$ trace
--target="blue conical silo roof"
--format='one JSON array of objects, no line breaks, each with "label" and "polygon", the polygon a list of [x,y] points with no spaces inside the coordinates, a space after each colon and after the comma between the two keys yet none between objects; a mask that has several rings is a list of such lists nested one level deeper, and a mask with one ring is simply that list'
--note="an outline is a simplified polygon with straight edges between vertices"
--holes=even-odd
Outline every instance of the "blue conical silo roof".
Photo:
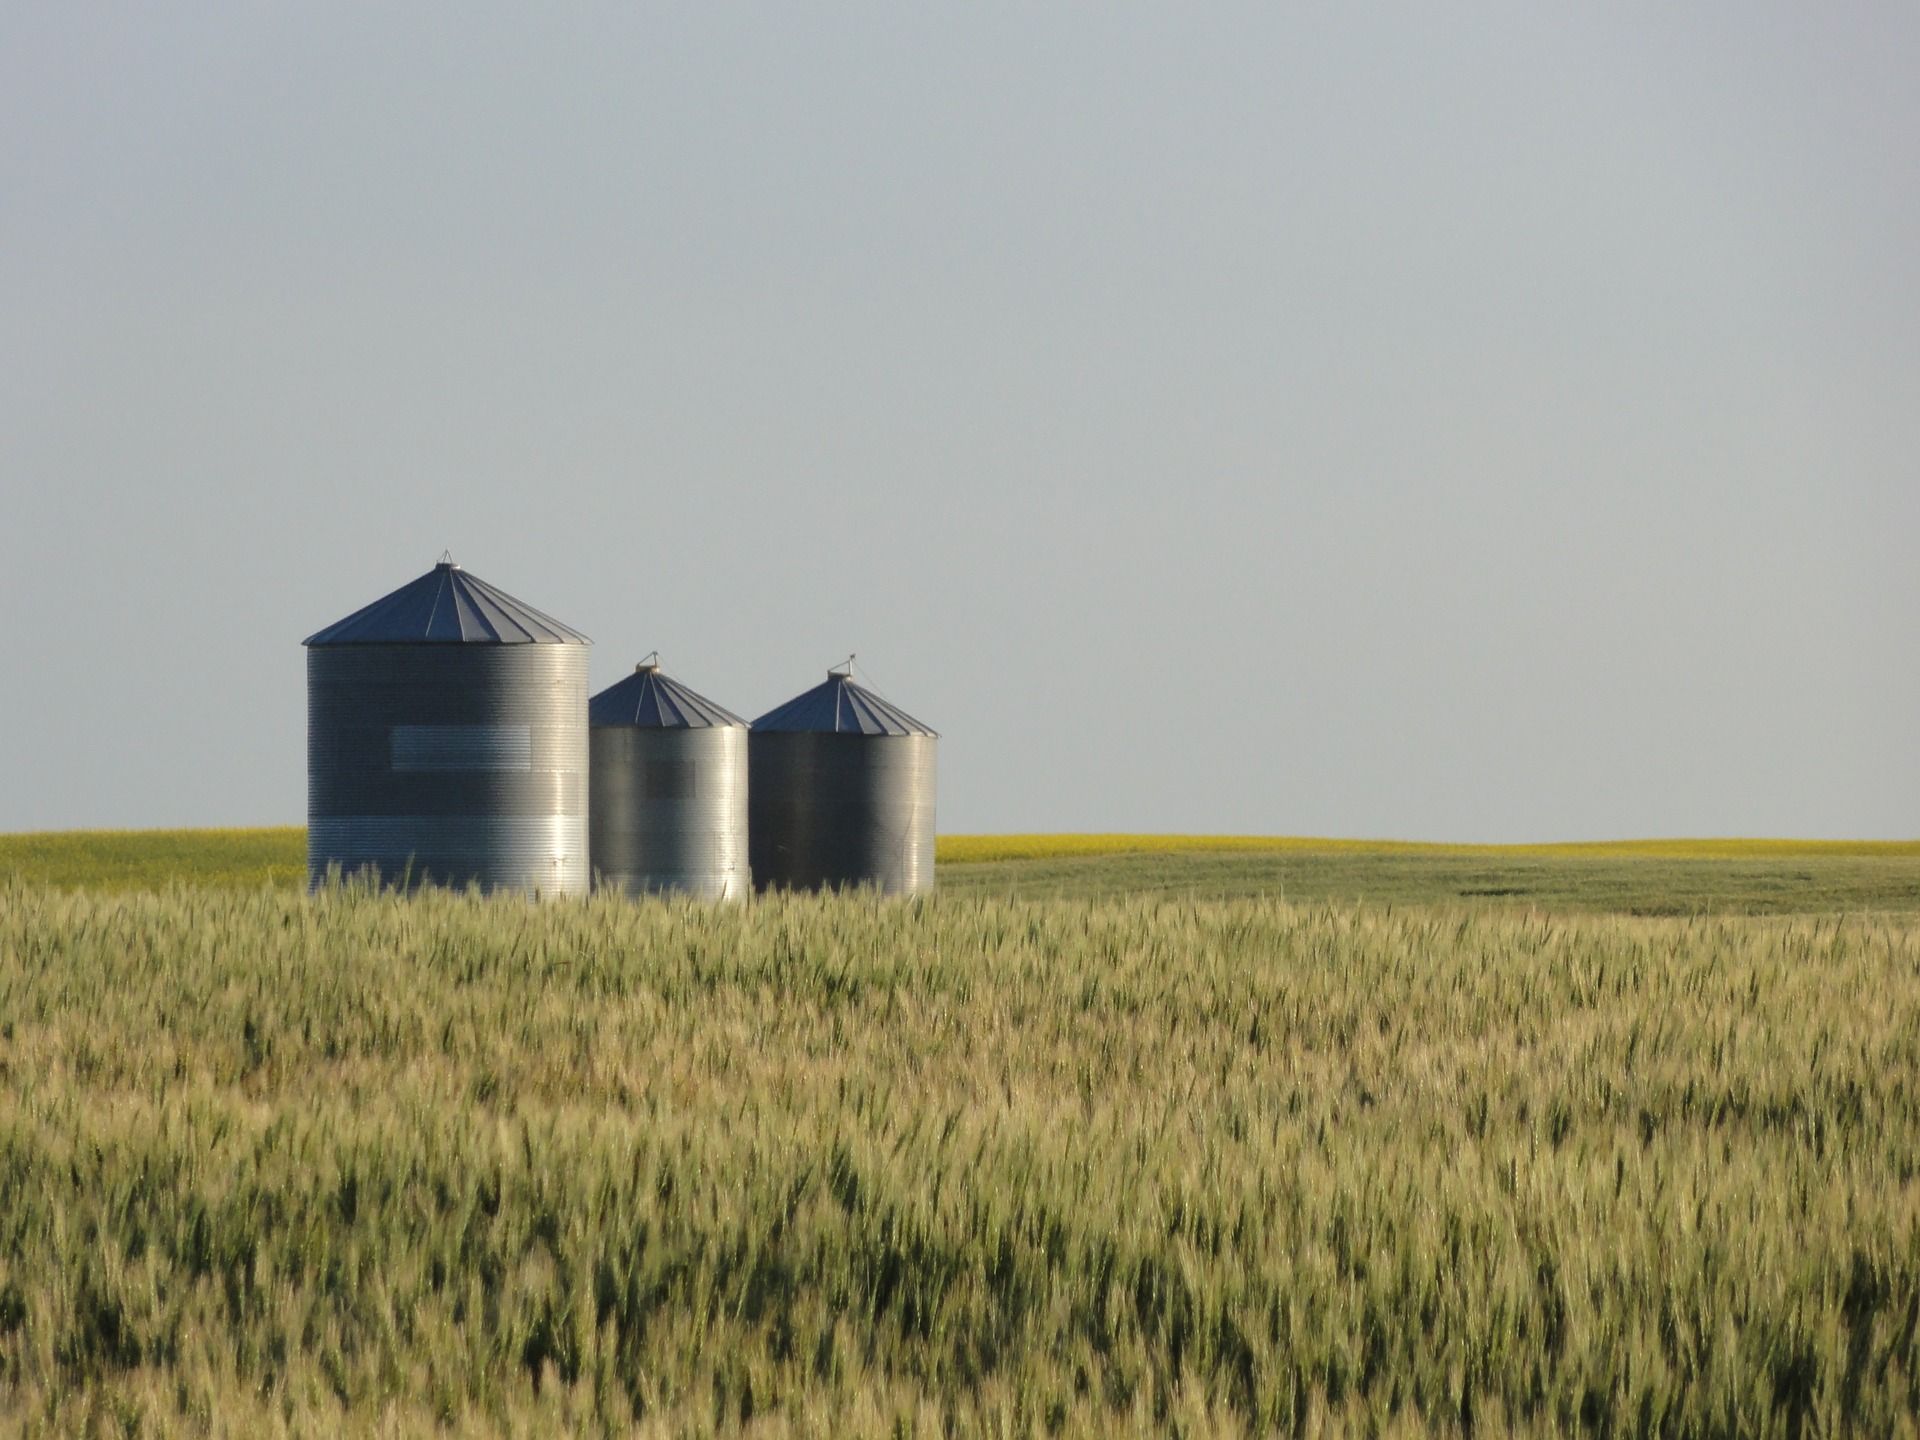
[{"label": "blue conical silo roof", "polygon": [[752,730],[764,732],[806,732],[854,734],[878,736],[896,735],[936,736],[938,732],[852,680],[851,675],[832,670],[825,681],[753,721]]},{"label": "blue conical silo roof", "polygon": [[591,644],[587,636],[512,597],[450,561],[443,561],[419,578],[306,638],[307,647],[370,644],[523,644],[530,643]]},{"label": "blue conical silo roof", "polygon": [[747,721],[660,672],[657,664],[641,663],[632,674],[589,699],[589,725],[597,727],[626,727],[671,729],[746,727]]}]

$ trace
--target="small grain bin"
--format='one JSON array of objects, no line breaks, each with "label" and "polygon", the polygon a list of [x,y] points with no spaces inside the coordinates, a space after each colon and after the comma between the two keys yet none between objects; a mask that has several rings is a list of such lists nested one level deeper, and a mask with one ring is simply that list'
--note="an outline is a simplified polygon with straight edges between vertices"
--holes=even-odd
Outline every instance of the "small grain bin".
[{"label": "small grain bin", "polygon": [[383,884],[408,887],[426,883],[554,894],[582,894],[588,889],[586,637],[445,560],[425,575],[308,638],[308,883],[319,883],[332,865],[348,875],[371,867]]},{"label": "small grain bin", "polygon": [[661,673],[657,663],[642,662],[634,673],[593,697],[589,704],[591,773],[590,856],[596,885],[633,894],[680,892],[715,900],[741,898],[749,890],[747,722]]},{"label": "small grain bin", "polygon": [[836,667],[821,684],[754,721],[750,734],[750,854],[755,883],[762,888],[818,889],[870,885],[887,894],[923,893],[934,888],[934,859],[937,732],[861,686]]}]

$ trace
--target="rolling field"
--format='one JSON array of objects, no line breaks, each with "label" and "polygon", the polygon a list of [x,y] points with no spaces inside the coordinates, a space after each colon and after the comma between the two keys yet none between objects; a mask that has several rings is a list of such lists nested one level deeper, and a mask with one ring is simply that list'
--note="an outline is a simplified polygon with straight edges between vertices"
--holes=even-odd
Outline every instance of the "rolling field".
[{"label": "rolling field", "polygon": [[1305,842],[1271,849],[1201,846],[1085,854],[1063,853],[941,864],[938,873],[942,891],[1039,900],[1102,898],[1149,894],[1215,899],[1267,897],[1299,902],[1447,905],[1654,916],[1766,914],[1813,916],[1846,913],[1920,913],[1920,846],[1887,846],[1861,851],[1721,845],[1699,851],[1646,847],[1530,847],[1358,846]]},{"label": "rolling field", "polygon": [[105,890],[154,889],[176,882],[199,886],[302,888],[306,879],[306,842],[304,826],[242,829],[71,831],[0,835],[0,878],[10,875],[24,882]]},{"label": "rolling field", "polygon": [[[1920,842],[1839,842],[1759,840],[1673,840],[1530,846],[1476,846],[1280,837],[1101,835],[940,836],[937,851],[939,883],[948,893],[1031,899],[1091,899],[1157,893],[1221,899],[1262,897],[1406,904],[1463,903],[1645,914],[1769,913],[1813,915],[1865,911],[1920,913]],[[104,890],[154,889],[175,881],[193,885],[298,888],[305,882],[305,832],[296,826],[264,829],[88,832],[0,835],[0,874],[33,883]]]},{"label": "rolling field", "polygon": [[[0,1432],[142,1434],[638,1433],[663,1435],[1920,1434],[1920,925],[1913,914],[1914,847],[1733,856],[1299,849],[1026,855],[945,863],[935,899],[783,898],[730,907],[302,892],[247,867],[299,861],[297,830],[169,841],[233,883],[140,885],[112,836],[0,879]],[[1630,916],[1680,874],[1697,877],[1687,918]],[[1448,893],[1513,874],[1562,900]]]}]

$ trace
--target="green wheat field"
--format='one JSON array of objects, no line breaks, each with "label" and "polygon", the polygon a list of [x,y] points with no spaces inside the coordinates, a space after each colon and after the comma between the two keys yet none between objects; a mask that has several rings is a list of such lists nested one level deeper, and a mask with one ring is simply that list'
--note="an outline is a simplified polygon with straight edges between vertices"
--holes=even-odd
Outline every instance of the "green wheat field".
[{"label": "green wheat field", "polygon": [[1515,848],[1154,837],[943,838],[936,897],[766,897],[741,906],[380,894],[357,884],[305,895],[299,830],[0,837],[0,1433],[135,1435],[1475,1435],[1771,1436],[1920,1435],[1920,846],[1705,842]]}]

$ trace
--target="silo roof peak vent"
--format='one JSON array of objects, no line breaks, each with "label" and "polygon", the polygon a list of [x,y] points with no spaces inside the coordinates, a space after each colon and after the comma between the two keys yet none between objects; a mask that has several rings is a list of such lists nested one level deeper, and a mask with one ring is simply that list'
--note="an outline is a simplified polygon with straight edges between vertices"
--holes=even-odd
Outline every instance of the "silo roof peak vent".
[{"label": "silo roof peak vent", "polygon": [[309,646],[392,644],[591,644],[587,636],[498,589],[445,557],[432,570],[387,595],[308,637],[303,643]]}]

